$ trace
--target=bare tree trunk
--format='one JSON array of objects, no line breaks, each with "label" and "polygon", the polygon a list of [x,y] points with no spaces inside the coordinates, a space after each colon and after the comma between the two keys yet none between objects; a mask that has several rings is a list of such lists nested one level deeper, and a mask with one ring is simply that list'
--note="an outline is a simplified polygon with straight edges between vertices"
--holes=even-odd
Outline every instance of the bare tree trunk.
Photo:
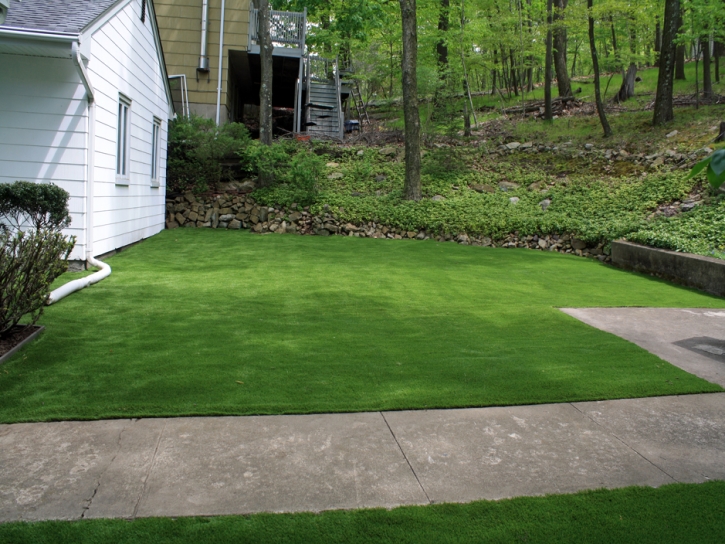
[{"label": "bare tree trunk", "polygon": [[[271,145],[273,137],[272,91],[273,73],[273,49],[270,28],[270,9],[269,0],[256,0],[258,7],[258,32],[260,48],[261,77],[260,94],[260,142],[265,145]],[[265,187],[273,182],[272,172],[265,172],[259,171],[260,184]]]},{"label": "bare tree trunk", "polygon": [[571,70],[571,78],[575,77],[576,74],[577,60],[578,53],[579,51],[580,44],[577,40],[576,45],[576,46],[574,50],[574,55]]},{"label": "bare tree trunk", "polygon": [[633,59],[635,58],[636,52],[636,33],[634,30],[634,21],[632,21],[632,27],[630,27],[630,52],[633,56],[627,71],[623,76],[623,81],[616,98],[617,102],[624,102],[635,95],[635,83],[637,71],[637,66]]},{"label": "bare tree trunk", "polygon": [[[686,48],[685,44],[681,44],[676,46],[676,55],[675,80],[686,80],[685,69],[685,62]],[[682,33],[684,23],[683,20],[682,13],[679,14],[678,21],[678,33]]]},{"label": "bare tree trunk", "polygon": [[552,102],[552,82],[553,44],[553,35],[551,26],[552,24],[552,12],[553,0],[547,0],[547,22],[548,28],[546,40],[545,76],[545,108],[544,119],[551,122],[553,119]]},{"label": "bare tree trunk", "polygon": [[[559,96],[564,97],[572,95],[571,84],[567,67],[567,30],[563,23],[553,29],[553,55],[555,71],[556,71]],[[563,11],[567,8],[568,0],[554,0],[556,10],[553,17],[554,22],[560,22],[564,19],[563,15]]]},{"label": "bare tree trunk", "polygon": [[635,85],[637,70],[637,64],[631,63],[626,73],[621,87],[617,95],[617,101],[623,102],[635,96]]},{"label": "bare tree trunk", "polygon": [[467,99],[464,99],[464,137],[471,137],[471,120],[469,111],[469,107]]},{"label": "bare tree trunk", "polygon": [[711,65],[712,67],[711,56],[711,47],[709,35],[707,35],[702,37],[703,59],[703,98],[708,99],[713,96],[712,75]]},{"label": "bare tree trunk", "polygon": [[445,97],[446,93],[445,90],[447,79],[449,63],[448,62],[448,54],[447,35],[449,28],[449,22],[450,0],[440,0],[440,7],[438,24],[439,40],[436,45],[438,76],[439,80],[438,85],[435,90],[434,103],[436,113],[446,102]]},{"label": "bare tree trunk", "polygon": [[405,160],[406,164],[404,193],[407,200],[420,200],[422,196],[420,174],[421,169],[420,156],[420,122],[417,93],[417,31],[416,0],[399,0],[401,8],[403,43],[402,78],[405,131]]},{"label": "bare tree trunk", "polygon": [[658,18],[656,25],[655,34],[655,41],[654,50],[656,55],[655,60],[654,66],[657,67],[659,66],[659,62],[662,45],[662,39],[661,24]]},{"label": "bare tree trunk", "polygon": [[609,137],[613,134],[605,114],[604,107],[601,96],[600,80],[599,63],[595,40],[594,20],[592,12],[593,4],[593,0],[587,0],[587,4],[589,11],[588,18],[590,46],[593,66],[596,104],[599,116],[604,132],[604,137]]},{"label": "bare tree trunk", "polygon": [[720,84],[720,58],[722,54],[722,50],[723,44],[717,41],[714,44],[714,55],[715,77],[715,82]]},{"label": "bare tree trunk", "polygon": [[654,126],[660,126],[674,119],[673,104],[673,82],[676,46],[675,42],[680,18],[680,0],[665,0],[665,12],[663,30],[663,40],[653,120]]}]

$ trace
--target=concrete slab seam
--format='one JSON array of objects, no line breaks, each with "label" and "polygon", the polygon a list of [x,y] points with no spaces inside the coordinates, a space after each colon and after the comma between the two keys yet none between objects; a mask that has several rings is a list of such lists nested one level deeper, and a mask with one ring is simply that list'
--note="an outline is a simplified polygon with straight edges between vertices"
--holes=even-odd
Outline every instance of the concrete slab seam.
[{"label": "concrete slab seam", "polygon": [[674,482],[680,483],[677,479],[672,476],[663,469],[641,453],[614,433],[583,412],[572,403],[567,403],[573,408],[582,415],[591,421],[596,425],[612,436],[636,454],[655,468],[664,474]]},{"label": "concrete slab seam", "polygon": [[169,420],[165,420],[162,428],[159,434],[157,442],[148,471],[144,480],[142,488],[135,505],[132,515],[132,519],[136,518],[141,501],[145,495],[148,482],[149,478],[154,467],[161,441],[163,437],[168,421]]},{"label": "concrete slab seam", "polygon": [[427,492],[421,482],[413,467],[394,433],[383,412],[379,412],[387,426],[400,451],[414,476],[426,498],[429,504],[433,504]]},{"label": "concrete slab seam", "polygon": [[87,501],[87,506],[84,506],[81,514],[80,519],[84,519],[86,515],[90,509],[93,501],[101,485],[103,477],[109,469],[113,464],[119,453],[121,449],[121,441],[123,433],[128,429],[124,426],[119,433],[117,443],[117,448],[115,453],[106,467],[103,471],[98,477],[95,487],[91,496]]}]

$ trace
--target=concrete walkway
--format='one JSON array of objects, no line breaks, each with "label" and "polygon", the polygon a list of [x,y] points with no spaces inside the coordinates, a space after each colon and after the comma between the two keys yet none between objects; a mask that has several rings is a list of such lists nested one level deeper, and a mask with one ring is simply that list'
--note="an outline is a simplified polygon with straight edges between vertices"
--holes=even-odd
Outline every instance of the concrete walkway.
[{"label": "concrete walkway", "polygon": [[[476,409],[281,416],[145,419],[0,425],[0,521],[84,518],[209,515],[307,511],[454,502],[578,491],[584,489],[725,479],[725,393],[704,395]],[[591,324],[630,339],[687,370],[725,386],[725,358],[721,363],[719,342],[725,342],[725,312],[703,310],[589,309],[565,311]]]},{"label": "concrete walkway", "polygon": [[680,368],[711,382],[725,387],[725,309],[617,308],[600,308],[566,309],[562,311],[592,326],[619,336],[634,343]]}]

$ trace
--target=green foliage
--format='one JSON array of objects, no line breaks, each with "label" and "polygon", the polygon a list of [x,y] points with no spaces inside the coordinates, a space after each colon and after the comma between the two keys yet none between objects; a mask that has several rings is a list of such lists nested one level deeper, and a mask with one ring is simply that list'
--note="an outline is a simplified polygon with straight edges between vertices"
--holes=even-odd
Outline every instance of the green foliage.
[{"label": "green foliage", "polygon": [[243,152],[252,143],[246,128],[242,123],[230,123],[217,127],[213,120],[192,115],[190,118],[179,117],[169,124],[169,141],[167,165],[167,186],[170,191],[182,192],[190,190],[196,193],[200,193],[216,189],[220,182],[230,178],[234,167],[238,164],[236,160],[238,154]]},{"label": "green foliage", "polygon": [[293,141],[277,142],[270,146],[264,145],[257,141],[253,141],[244,151],[241,155],[243,162],[256,171],[270,174],[274,181],[272,186],[259,189],[254,193],[254,197],[261,203],[270,205],[275,204],[283,206],[290,206],[294,203],[303,206],[311,205],[317,199],[317,184],[324,171],[324,161],[318,156],[306,145]]},{"label": "green foliage", "polygon": [[0,184],[0,218],[11,224],[3,226],[16,229],[25,224],[30,224],[36,229],[44,229],[59,230],[69,225],[71,220],[68,211],[69,193],[54,184],[35,183],[26,181],[17,181],[14,183]]},{"label": "green foliage", "polygon": [[698,206],[691,211],[671,218],[662,218],[647,227],[627,236],[630,241],[661,248],[698,254],[725,259],[725,198],[720,197],[719,201],[709,206],[704,205]]},{"label": "green foliage", "polygon": [[42,228],[28,231],[15,230],[0,232],[0,336],[8,333],[27,314],[31,324],[35,324],[41,315],[53,281],[67,270],[66,260],[75,244],[75,238],[68,238],[58,231],[50,228]]},{"label": "green foliage", "polygon": [[[680,172],[655,174],[644,177],[603,178],[587,175],[558,179],[530,162],[524,167],[516,163],[501,161],[482,163],[474,150],[453,147],[431,150],[423,159],[422,180],[424,199],[418,203],[402,199],[404,168],[403,162],[391,162],[372,149],[359,158],[353,151],[343,159],[339,171],[344,174],[341,180],[325,180],[321,183],[319,199],[312,209],[319,214],[327,204],[341,220],[355,223],[374,222],[406,230],[423,230],[439,234],[453,234],[461,232],[488,236],[496,240],[516,231],[523,235],[546,234],[574,234],[589,242],[607,242],[645,228],[648,224],[647,218],[659,205],[685,198],[695,183]],[[514,182],[520,187],[507,191],[498,189],[500,182]],[[487,185],[496,191],[479,193],[471,188],[480,185]],[[548,198],[552,203],[545,212],[538,203]],[[432,201],[434,195],[444,196],[444,201]],[[510,203],[511,197],[520,198],[517,204]]]},{"label": "green foliage", "polygon": [[691,170],[690,177],[694,177],[706,168],[707,178],[713,189],[717,190],[725,181],[725,148],[717,150],[703,160],[696,164]]},{"label": "green foliage", "polygon": [[55,185],[18,181],[11,184],[0,184],[0,214],[5,222],[0,233],[0,336],[7,334],[24,316],[29,315],[30,323],[35,323],[42,313],[52,282],[67,269],[66,260],[75,243],[75,237],[66,237],[60,231],[71,223],[68,208],[69,193]]}]

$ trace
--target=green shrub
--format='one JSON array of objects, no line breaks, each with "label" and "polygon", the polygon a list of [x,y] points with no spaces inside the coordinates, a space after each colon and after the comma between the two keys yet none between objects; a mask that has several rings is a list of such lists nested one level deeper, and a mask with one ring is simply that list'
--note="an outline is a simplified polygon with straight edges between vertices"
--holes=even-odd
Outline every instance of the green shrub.
[{"label": "green shrub", "polygon": [[46,228],[27,231],[4,231],[0,236],[0,336],[7,334],[26,315],[30,315],[30,324],[34,324],[42,314],[43,308],[47,300],[52,282],[67,270],[67,259],[75,243],[75,239],[64,236],[61,232]]},{"label": "green shrub", "polygon": [[67,270],[67,259],[75,243],[75,238],[64,236],[60,230],[70,223],[68,208],[69,193],[56,186],[19,181],[12,184],[0,184],[0,211],[6,221],[0,234],[0,336],[7,334],[24,316],[29,315],[31,324],[35,323],[41,314],[53,281]]},{"label": "green shrub", "polygon": [[191,115],[189,118],[180,117],[170,123],[167,168],[167,186],[170,191],[180,192],[191,191],[198,193],[216,189],[221,182],[231,179],[237,157],[251,142],[248,131],[244,125],[239,123],[230,123],[217,127],[213,120]]},{"label": "green shrub", "polygon": [[316,201],[318,192],[318,183],[324,171],[324,160],[318,156],[303,144],[292,141],[280,142],[267,146],[255,141],[241,154],[243,163],[252,169],[270,174],[273,181],[272,186],[256,190],[254,197],[261,203],[270,205],[275,204],[283,206],[289,206],[294,203],[303,206],[311,205]]},{"label": "green shrub", "polygon": [[43,229],[60,230],[70,224],[70,217],[68,213],[68,204],[69,194],[61,188],[52,184],[34,183],[26,181],[18,181],[14,183],[0,184],[0,213],[4,226],[16,229],[25,224],[30,224],[36,229]]}]

